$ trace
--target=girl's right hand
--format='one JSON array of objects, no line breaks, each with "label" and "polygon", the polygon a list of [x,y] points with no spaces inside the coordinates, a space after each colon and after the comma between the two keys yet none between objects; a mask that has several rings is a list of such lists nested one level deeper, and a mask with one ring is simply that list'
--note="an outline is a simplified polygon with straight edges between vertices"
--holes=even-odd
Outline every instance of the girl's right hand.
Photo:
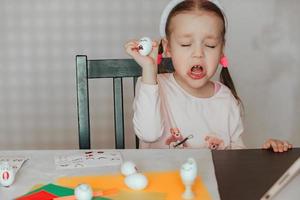
[{"label": "girl's right hand", "polygon": [[292,144],[291,144],[287,141],[280,140],[274,139],[268,139],[262,146],[263,149],[271,149],[275,152],[285,152],[291,149],[292,149]]},{"label": "girl's right hand", "polygon": [[153,40],[152,45],[152,49],[151,53],[147,56],[144,56],[139,53],[138,50],[139,41],[135,40],[134,40],[127,42],[124,46],[126,51],[129,55],[133,57],[133,58],[142,68],[143,69],[142,80],[144,83],[152,84],[156,84],[157,66],[158,43],[158,42]]}]

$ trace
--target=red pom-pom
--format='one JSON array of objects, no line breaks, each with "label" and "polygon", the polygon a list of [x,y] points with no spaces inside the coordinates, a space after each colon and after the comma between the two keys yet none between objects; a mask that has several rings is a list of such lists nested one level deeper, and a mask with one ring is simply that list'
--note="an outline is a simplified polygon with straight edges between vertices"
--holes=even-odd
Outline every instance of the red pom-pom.
[{"label": "red pom-pom", "polygon": [[220,60],[220,64],[225,68],[229,67],[228,66],[228,60],[226,56],[223,56]]}]

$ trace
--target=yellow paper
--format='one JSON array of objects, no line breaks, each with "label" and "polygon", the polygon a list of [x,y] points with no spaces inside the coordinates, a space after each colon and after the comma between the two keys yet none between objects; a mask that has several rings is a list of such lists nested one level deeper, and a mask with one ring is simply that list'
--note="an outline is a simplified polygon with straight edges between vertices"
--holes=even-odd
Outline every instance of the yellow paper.
[{"label": "yellow paper", "polygon": [[108,197],[114,200],[165,200],[166,198],[166,193],[151,192],[137,191],[132,191],[128,192],[124,191],[120,191],[118,194],[112,197],[110,196]]},{"label": "yellow paper", "polygon": [[[178,171],[166,171],[162,172],[155,172],[143,173],[148,179],[149,183],[146,189],[142,190],[142,192],[149,192],[149,194],[154,192],[159,193],[166,193],[166,200],[182,200],[181,196],[184,191],[184,186],[182,182]],[[57,179],[57,184],[68,187],[75,187],[79,184],[84,183],[89,184],[95,190],[104,190],[106,189],[117,188],[125,192],[132,192],[124,183],[124,177],[120,174],[115,175],[91,176],[64,177]],[[197,177],[193,186],[193,191],[195,194],[195,199],[208,200],[212,199],[207,189],[202,181],[200,177]]]}]

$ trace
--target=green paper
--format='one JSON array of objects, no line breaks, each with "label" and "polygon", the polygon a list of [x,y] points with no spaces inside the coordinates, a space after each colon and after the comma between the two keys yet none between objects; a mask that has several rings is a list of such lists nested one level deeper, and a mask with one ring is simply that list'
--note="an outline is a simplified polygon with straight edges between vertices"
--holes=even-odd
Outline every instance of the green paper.
[{"label": "green paper", "polygon": [[74,189],[69,188],[60,186],[58,185],[52,184],[48,184],[46,185],[45,185],[39,188],[28,193],[26,194],[29,194],[37,192],[41,190],[44,190],[50,193],[60,197],[65,196],[75,195],[74,194]]},{"label": "green paper", "polygon": [[111,200],[111,199],[103,197],[93,197],[93,199],[91,200]]}]

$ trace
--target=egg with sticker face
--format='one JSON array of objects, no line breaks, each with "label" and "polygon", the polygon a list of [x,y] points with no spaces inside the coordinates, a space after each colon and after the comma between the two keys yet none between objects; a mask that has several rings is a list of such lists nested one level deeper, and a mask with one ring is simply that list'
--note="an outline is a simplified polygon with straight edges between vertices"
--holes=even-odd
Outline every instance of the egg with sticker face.
[{"label": "egg with sticker face", "polygon": [[144,37],[140,39],[139,42],[138,46],[138,50],[141,55],[146,56],[150,54],[152,50],[152,40],[148,37]]},{"label": "egg with sticker face", "polygon": [[7,187],[13,184],[15,178],[15,174],[13,169],[12,166],[10,166],[8,162],[3,162],[1,163],[0,164],[0,185]]},{"label": "egg with sticker face", "polygon": [[135,163],[134,163],[130,161],[128,161],[124,162],[121,166],[121,173],[125,176],[131,175],[132,174],[137,173],[137,169]]},{"label": "egg with sticker face", "polygon": [[126,186],[133,190],[142,190],[147,187],[148,183],[148,181],[147,177],[140,173],[135,173],[130,175],[125,178],[124,182]]},{"label": "egg with sticker face", "polygon": [[74,194],[76,198],[76,200],[91,200],[93,197],[93,192],[91,187],[87,184],[81,184],[77,186],[74,191]]}]

